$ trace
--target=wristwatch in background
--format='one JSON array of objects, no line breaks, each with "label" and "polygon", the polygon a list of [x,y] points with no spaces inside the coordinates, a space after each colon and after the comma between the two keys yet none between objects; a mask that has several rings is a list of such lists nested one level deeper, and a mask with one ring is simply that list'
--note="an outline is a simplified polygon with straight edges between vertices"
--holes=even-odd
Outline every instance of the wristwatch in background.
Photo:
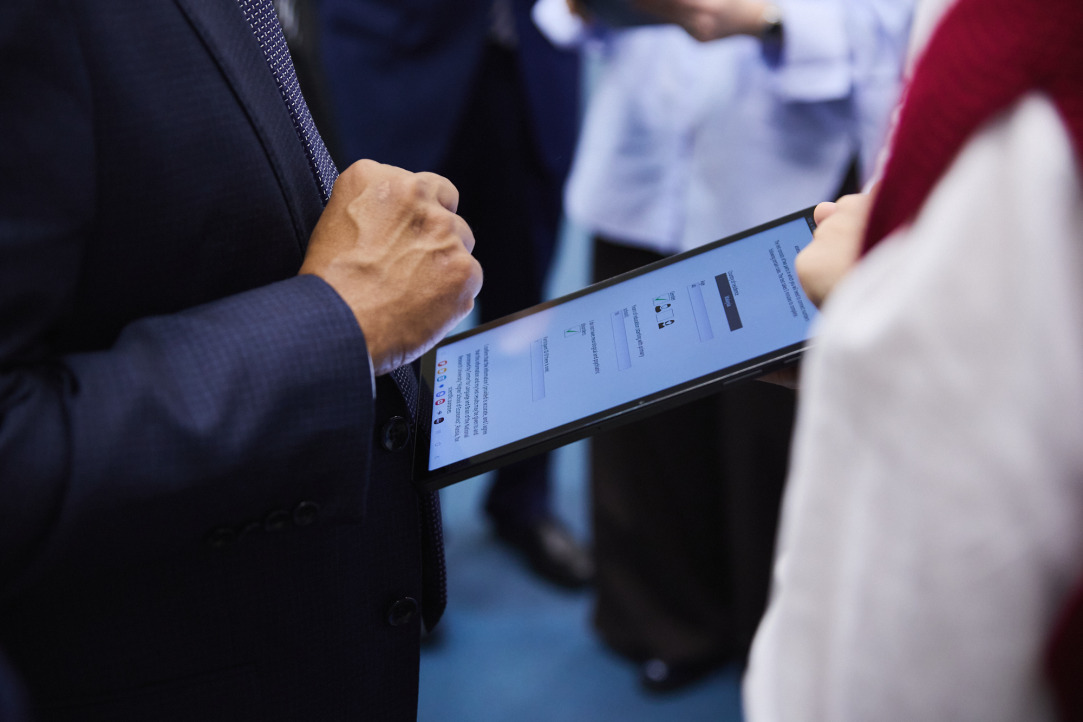
[{"label": "wristwatch in background", "polygon": [[768,4],[765,8],[762,15],[762,27],[760,36],[764,57],[769,65],[776,66],[781,63],[783,46],[783,20],[782,13],[779,7],[773,4]]}]

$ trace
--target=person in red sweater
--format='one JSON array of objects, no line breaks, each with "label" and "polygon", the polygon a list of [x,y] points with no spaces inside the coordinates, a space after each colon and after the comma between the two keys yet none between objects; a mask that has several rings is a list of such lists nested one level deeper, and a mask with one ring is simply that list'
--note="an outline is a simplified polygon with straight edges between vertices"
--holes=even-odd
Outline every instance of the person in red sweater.
[{"label": "person in red sweater", "polygon": [[1063,0],[1035,4],[996,0],[958,0],[944,16],[918,63],[903,105],[885,173],[874,198],[853,197],[819,208],[817,237],[797,268],[810,295],[822,303],[823,316],[802,373],[800,407],[770,608],[758,632],[744,689],[749,720],[1045,720],[1078,718],[1080,626],[1078,589],[1083,561],[1083,286],[1083,6]]}]

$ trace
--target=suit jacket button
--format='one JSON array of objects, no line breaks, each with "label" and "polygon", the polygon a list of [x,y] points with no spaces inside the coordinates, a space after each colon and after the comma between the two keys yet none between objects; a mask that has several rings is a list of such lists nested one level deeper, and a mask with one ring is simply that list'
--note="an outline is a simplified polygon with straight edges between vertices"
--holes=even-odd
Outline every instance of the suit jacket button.
[{"label": "suit jacket button", "polygon": [[410,597],[404,597],[390,604],[387,615],[388,623],[392,626],[397,627],[405,625],[411,622],[417,614],[419,610],[419,605],[417,601]]},{"label": "suit jacket button", "polygon": [[218,549],[226,547],[236,541],[237,537],[236,531],[231,528],[225,527],[215,528],[208,536],[207,541],[208,545]]},{"label": "suit jacket button", "polygon": [[298,526],[306,526],[310,525],[316,521],[320,507],[317,503],[309,501],[304,501],[299,504],[294,511],[293,516],[294,523]]},{"label": "suit jacket button", "polygon": [[265,517],[263,527],[266,532],[278,532],[284,530],[289,522],[291,515],[287,512],[283,510],[276,510],[271,512]]},{"label": "suit jacket button", "polygon": [[250,521],[242,526],[239,533],[239,538],[243,540],[244,539],[252,536],[254,533],[263,529],[263,525],[258,521]]},{"label": "suit jacket button", "polygon": [[381,432],[381,444],[385,450],[392,452],[400,451],[406,447],[410,436],[410,429],[409,424],[405,418],[401,416],[394,416],[387,421],[384,425]]}]

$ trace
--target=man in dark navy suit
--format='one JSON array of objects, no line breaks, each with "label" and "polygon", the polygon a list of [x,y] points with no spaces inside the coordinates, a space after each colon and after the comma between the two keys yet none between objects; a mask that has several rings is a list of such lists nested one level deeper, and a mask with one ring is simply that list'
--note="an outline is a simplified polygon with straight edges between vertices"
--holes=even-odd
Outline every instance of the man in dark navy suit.
[{"label": "man in dark navy suit", "polygon": [[[477,257],[490,275],[479,299],[481,321],[498,318],[539,302],[557,238],[563,185],[573,154],[578,125],[579,67],[577,53],[559,50],[540,34],[531,19],[532,0],[320,0],[321,44],[336,129],[346,162],[366,157],[412,170],[432,170],[447,176],[464,194],[460,212],[481,240]],[[581,587],[593,578],[593,560],[553,515],[549,499],[547,455],[501,468],[487,496],[486,510],[499,536],[524,551],[537,573],[564,586]]]},{"label": "man in dark navy suit", "polygon": [[299,93],[270,0],[79,0],[8,0],[0,6],[0,404],[0,645],[24,683],[34,720],[410,720],[416,717],[420,621],[434,625],[444,606],[438,507],[409,482],[414,379],[407,364],[468,313],[481,282],[471,231],[456,211],[458,191],[445,179],[367,162],[353,165],[337,180]]}]

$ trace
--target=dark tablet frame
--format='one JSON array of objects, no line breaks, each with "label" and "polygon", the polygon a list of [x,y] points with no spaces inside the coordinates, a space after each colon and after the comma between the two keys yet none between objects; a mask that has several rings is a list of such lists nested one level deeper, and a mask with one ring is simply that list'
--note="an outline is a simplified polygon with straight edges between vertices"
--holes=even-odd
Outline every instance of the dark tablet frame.
[{"label": "dark tablet frame", "polygon": [[413,478],[415,485],[426,490],[435,490],[477,475],[590,436],[599,432],[670,409],[718,391],[723,386],[798,363],[809,340],[792,344],[651,394],[497,448],[430,471],[428,465],[431,436],[436,349],[445,344],[460,340],[645,274],[801,218],[806,220],[811,231],[815,229],[813,206],[775,220],[586,287],[573,293],[554,299],[446,338],[422,357],[414,439]]}]

